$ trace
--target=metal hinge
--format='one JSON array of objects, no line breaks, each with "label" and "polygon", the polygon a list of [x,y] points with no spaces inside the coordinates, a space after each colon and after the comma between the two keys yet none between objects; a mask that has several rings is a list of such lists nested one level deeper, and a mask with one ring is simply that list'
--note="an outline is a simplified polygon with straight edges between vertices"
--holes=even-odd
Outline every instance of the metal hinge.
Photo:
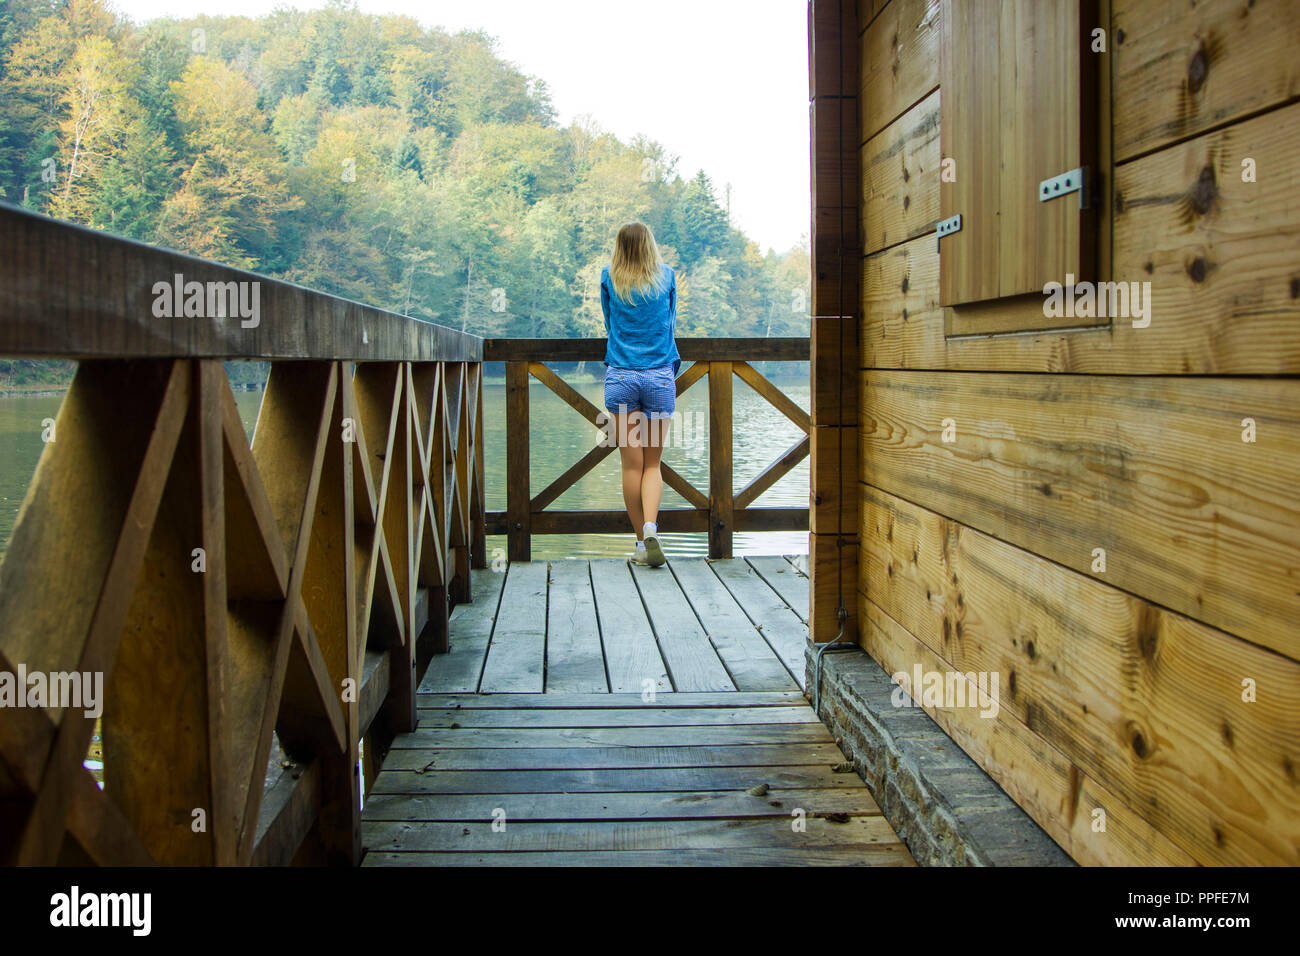
[{"label": "metal hinge", "polygon": [[1079,192],[1079,209],[1087,209],[1090,203],[1089,170],[1085,165],[1040,182],[1038,189],[1039,202],[1045,202],[1075,192]]},{"label": "metal hinge", "polygon": [[961,230],[962,226],[962,217],[960,213],[942,221],[937,224],[936,233],[936,251],[940,250],[939,240],[946,236]]}]

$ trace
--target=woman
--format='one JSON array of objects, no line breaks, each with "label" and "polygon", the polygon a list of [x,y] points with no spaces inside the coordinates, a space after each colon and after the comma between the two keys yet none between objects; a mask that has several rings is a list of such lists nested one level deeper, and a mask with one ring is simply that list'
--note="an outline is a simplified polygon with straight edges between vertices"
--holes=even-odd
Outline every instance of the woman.
[{"label": "woman", "polygon": [[662,495],[661,457],[675,403],[676,375],[681,362],[674,339],[677,292],[674,270],[664,264],[652,233],[646,225],[635,221],[619,229],[610,263],[601,273],[601,300],[608,340],[605,360],[604,401],[613,419],[620,450],[624,501],[638,541],[630,560],[656,568],[666,563],[656,524]]}]

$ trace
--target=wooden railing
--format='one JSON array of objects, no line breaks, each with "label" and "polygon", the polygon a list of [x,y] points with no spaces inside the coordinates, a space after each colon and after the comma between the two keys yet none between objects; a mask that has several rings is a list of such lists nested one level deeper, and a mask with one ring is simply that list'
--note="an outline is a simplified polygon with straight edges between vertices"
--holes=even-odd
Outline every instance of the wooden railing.
[{"label": "wooden railing", "polygon": [[[810,416],[749,363],[756,361],[809,361],[810,343],[808,338],[677,338],[683,366],[675,384],[679,396],[699,380],[708,377],[709,417],[709,487],[707,493],[698,489],[665,462],[661,466],[665,484],[678,492],[691,507],[661,509],[658,524],[663,532],[708,532],[710,557],[731,557],[733,531],[807,531],[809,507],[754,507],[755,500],[810,454]],[[545,362],[604,361],[604,339],[488,339],[484,341],[483,361],[504,361],[506,370],[507,510],[486,513],[487,534],[506,534],[509,561],[530,560],[532,534],[632,532],[625,510],[545,510],[618,446],[609,433],[610,417],[557,375]],[[590,451],[535,496],[530,491],[529,376],[535,377],[591,424],[607,431]],[[742,379],[803,431],[804,435],[740,491],[733,491],[732,419],[732,373]]]},{"label": "wooden railing", "polygon": [[[432,654],[446,647],[449,606],[470,599],[469,568],[484,566],[481,339],[236,270],[0,206],[0,357],[67,357],[81,362],[52,427],[0,569],[0,675],[102,674],[103,789],[83,765],[97,724],[91,707],[56,706],[63,698],[0,707],[0,860],[12,863],[248,864],[299,861],[356,863],[360,855],[360,756],[371,779],[392,734],[415,728],[417,683]],[[253,438],[249,444],[222,364],[238,358],[272,363]],[[178,283],[191,314],[167,301]]]}]

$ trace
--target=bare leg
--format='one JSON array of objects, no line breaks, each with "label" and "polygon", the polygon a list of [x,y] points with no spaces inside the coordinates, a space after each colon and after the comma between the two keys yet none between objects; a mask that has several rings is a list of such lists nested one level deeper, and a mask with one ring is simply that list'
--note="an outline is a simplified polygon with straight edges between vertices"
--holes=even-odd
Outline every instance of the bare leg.
[{"label": "bare leg", "polygon": [[642,539],[642,527],[645,520],[642,497],[644,450],[641,444],[639,421],[644,419],[644,413],[636,411],[624,414],[616,413],[614,417],[621,460],[622,489],[626,507],[638,540]]},{"label": "bare leg", "polygon": [[643,472],[641,478],[640,497],[644,513],[644,521],[656,523],[662,497],[663,482],[660,464],[671,418],[654,419],[648,422],[648,441],[643,450]]}]

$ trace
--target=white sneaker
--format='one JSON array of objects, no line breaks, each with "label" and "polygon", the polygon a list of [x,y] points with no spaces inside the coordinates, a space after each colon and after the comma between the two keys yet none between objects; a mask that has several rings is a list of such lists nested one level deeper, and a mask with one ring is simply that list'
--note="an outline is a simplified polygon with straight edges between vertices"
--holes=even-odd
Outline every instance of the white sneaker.
[{"label": "white sneaker", "polygon": [[642,565],[648,565],[649,561],[647,556],[647,552],[645,548],[637,548],[628,554],[628,558],[632,563]]},{"label": "white sneaker", "polygon": [[646,563],[652,567],[658,567],[666,564],[666,556],[658,537],[656,526],[646,522],[643,532],[645,551],[647,558]]}]

